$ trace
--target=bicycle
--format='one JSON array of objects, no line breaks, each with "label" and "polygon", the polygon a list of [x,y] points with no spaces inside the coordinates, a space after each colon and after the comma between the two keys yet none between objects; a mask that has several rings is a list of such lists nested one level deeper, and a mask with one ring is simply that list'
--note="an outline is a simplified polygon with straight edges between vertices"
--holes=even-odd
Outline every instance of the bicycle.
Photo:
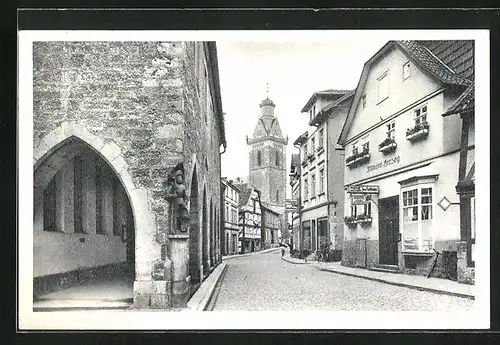
[{"label": "bicycle", "polygon": [[441,266],[439,267],[443,268],[443,272],[438,276],[442,278],[444,274],[444,278],[455,281],[457,280],[455,276],[453,276],[451,271],[450,270],[450,263],[451,259],[449,255],[447,260],[445,264],[441,263],[443,262],[439,263],[438,260],[440,253],[441,255],[443,254],[435,249],[432,250],[436,253],[436,255],[433,264],[427,276],[427,278],[429,278],[433,272],[436,267],[437,266]]}]

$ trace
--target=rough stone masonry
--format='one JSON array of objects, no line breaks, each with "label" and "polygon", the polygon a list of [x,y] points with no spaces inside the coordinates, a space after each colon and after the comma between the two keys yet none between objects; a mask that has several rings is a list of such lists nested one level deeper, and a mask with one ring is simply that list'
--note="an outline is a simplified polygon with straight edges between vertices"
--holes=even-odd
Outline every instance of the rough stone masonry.
[{"label": "rough stone masonry", "polygon": [[[107,161],[122,183],[129,198],[135,222],[135,264],[134,305],[140,308],[166,308],[187,302],[192,274],[199,266],[198,280],[203,279],[220,260],[220,148],[226,145],[218,79],[217,57],[215,43],[204,42],[35,42],[33,46],[33,119],[34,171],[71,137],[80,139]],[[191,219],[189,232],[180,234],[171,229],[171,205],[165,198],[166,184],[175,167],[183,170]],[[55,174],[58,167],[53,167],[46,174]],[[165,272],[154,272],[163,266]],[[197,188],[191,189],[194,178]]]}]

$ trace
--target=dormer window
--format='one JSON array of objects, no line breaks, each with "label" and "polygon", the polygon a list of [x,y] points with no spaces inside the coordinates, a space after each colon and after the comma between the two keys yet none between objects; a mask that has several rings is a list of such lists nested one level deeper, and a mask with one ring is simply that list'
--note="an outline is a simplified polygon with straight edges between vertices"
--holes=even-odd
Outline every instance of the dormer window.
[{"label": "dormer window", "polygon": [[409,61],[407,62],[403,65],[403,80],[405,80],[410,77],[410,63]]}]

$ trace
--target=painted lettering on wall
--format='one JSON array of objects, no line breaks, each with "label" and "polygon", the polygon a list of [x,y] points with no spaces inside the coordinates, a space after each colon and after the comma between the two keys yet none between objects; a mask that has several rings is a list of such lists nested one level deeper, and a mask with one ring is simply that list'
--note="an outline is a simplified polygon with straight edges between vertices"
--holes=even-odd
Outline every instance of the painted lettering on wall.
[{"label": "painted lettering on wall", "polygon": [[379,162],[379,163],[367,166],[367,172],[371,172],[379,169],[383,167],[386,167],[393,164],[397,164],[400,163],[400,156],[396,156],[396,157],[389,158],[384,160],[383,162]]}]

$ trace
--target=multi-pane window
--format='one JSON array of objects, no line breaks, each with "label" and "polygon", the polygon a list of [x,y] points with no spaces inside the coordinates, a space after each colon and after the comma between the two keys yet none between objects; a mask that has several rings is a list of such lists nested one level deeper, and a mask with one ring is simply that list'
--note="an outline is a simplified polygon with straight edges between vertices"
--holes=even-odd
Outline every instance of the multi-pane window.
[{"label": "multi-pane window", "polygon": [[319,174],[319,192],[322,193],[324,192],[324,168],[321,168]]},{"label": "multi-pane window", "polygon": [[49,183],[43,192],[43,231],[57,231],[56,222],[56,187],[57,174]]},{"label": "multi-pane window", "polygon": [[422,188],[421,191],[421,220],[427,220],[432,219],[432,188]]},{"label": "multi-pane window", "polygon": [[306,179],[308,178],[304,179],[304,196],[306,200],[308,197],[308,179]]},{"label": "multi-pane window", "polygon": [[351,217],[356,217],[357,215],[357,207],[356,205],[352,205],[351,207],[350,205],[350,211]]},{"label": "multi-pane window", "polygon": [[364,215],[366,216],[370,216],[371,214],[371,202],[369,202],[363,205],[364,211]]},{"label": "multi-pane window", "polygon": [[316,195],[315,188],[316,185],[315,174],[312,174],[311,177],[311,197],[314,197]]},{"label": "multi-pane window", "polygon": [[427,105],[426,105],[414,110],[415,118],[415,125],[420,125],[426,122],[427,120]]},{"label": "multi-pane window", "polygon": [[387,137],[390,139],[394,140],[395,138],[395,121],[391,121],[393,122],[389,122],[386,126],[387,126]]},{"label": "multi-pane window", "polygon": [[369,152],[369,138],[370,137],[366,136],[361,139],[362,152]]},{"label": "multi-pane window", "polygon": [[352,145],[352,155],[356,155],[358,152],[358,142],[354,142]]},{"label": "multi-pane window", "polygon": [[406,62],[403,66],[403,80],[404,80],[410,77],[410,62]]},{"label": "multi-pane window", "polygon": [[411,189],[413,190],[403,191],[403,218],[405,222],[412,222],[418,220],[418,189]]},{"label": "multi-pane window", "polygon": [[364,94],[361,99],[362,101],[362,108],[364,109],[366,106],[366,94]]},{"label": "multi-pane window", "polygon": [[378,102],[380,102],[384,100],[389,97],[389,75],[387,71],[385,74],[378,78]]}]

